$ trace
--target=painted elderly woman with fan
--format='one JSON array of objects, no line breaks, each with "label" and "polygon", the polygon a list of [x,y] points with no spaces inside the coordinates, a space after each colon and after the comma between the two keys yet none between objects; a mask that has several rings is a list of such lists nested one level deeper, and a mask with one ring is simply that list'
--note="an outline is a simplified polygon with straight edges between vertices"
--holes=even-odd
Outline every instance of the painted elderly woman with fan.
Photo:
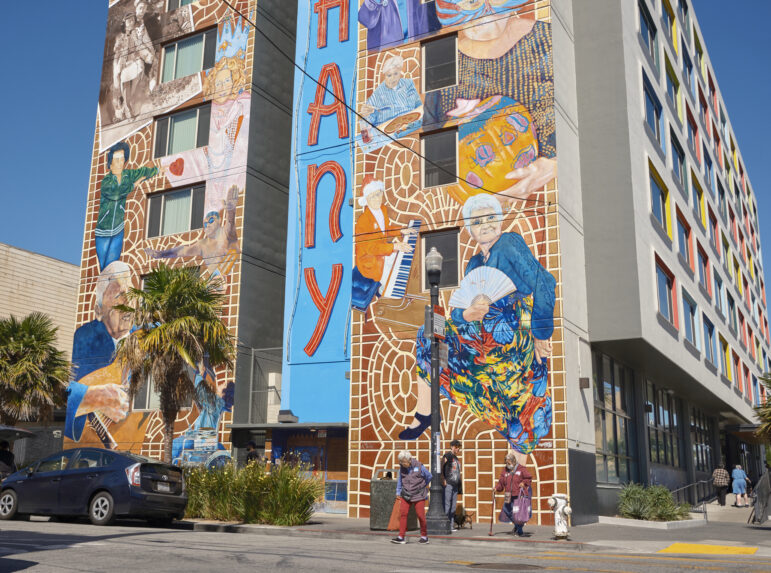
[{"label": "painted elderly woman with fan", "polygon": [[[499,200],[490,194],[479,194],[468,198],[463,207],[463,219],[480,250],[468,261],[462,282],[449,301],[452,311],[446,327],[446,339],[449,346],[448,366],[441,373],[441,390],[443,394],[501,432],[518,452],[528,455],[549,431],[551,423],[551,398],[547,390],[548,358],[551,354],[556,281],[534,256],[523,238],[515,232],[502,232],[503,214]],[[420,329],[416,352],[418,374],[428,383],[430,368],[430,345]],[[419,396],[415,422],[400,435],[400,439],[413,439],[422,434],[428,424],[429,410],[420,411],[424,401]],[[427,384],[421,384],[420,394],[428,394]]]}]

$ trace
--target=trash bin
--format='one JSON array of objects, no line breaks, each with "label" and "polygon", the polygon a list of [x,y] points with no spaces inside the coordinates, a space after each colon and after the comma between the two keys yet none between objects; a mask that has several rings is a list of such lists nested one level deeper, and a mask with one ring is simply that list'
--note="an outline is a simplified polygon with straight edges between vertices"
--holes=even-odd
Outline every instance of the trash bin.
[{"label": "trash bin", "polygon": [[[396,497],[396,493],[397,475],[398,469],[382,469],[376,471],[374,476],[370,483],[370,530],[387,530]],[[408,513],[408,530],[417,530],[417,517],[413,505]],[[384,479],[384,477],[389,470],[394,477],[391,479]]]}]

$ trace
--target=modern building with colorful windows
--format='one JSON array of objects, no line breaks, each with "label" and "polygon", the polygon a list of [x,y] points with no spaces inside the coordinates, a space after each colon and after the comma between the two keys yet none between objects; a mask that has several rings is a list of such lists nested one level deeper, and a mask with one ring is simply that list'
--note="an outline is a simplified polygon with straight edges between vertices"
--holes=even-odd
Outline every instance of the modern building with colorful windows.
[{"label": "modern building with colorful windows", "polygon": [[[721,459],[746,465],[752,476],[762,467],[761,448],[752,441],[753,404],[765,399],[757,380],[768,368],[769,336],[756,202],[695,15],[686,0],[597,0],[590,9],[569,0],[506,0],[472,3],[455,0],[306,0],[284,3],[208,0],[174,2],[154,11],[144,1],[120,0],[111,7],[85,236],[78,320],[84,333],[105,347],[82,358],[85,369],[72,384],[70,438],[82,442],[92,420],[82,408],[91,377],[121,384],[109,357],[122,324],[110,322],[109,302],[163,259],[225,277],[229,301],[226,319],[240,343],[235,373],[216,373],[223,398],[216,413],[193,404],[177,424],[179,463],[217,463],[252,438],[274,459],[293,452],[326,481],[323,509],[359,517],[370,515],[370,482],[397,465],[397,453],[406,448],[428,465],[432,342],[424,330],[430,293],[424,258],[435,247],[443,257],[438,310],[445,320],[441,333],[441,450],[454,438],[463,442],[464,507],[479,517],[491,514],[493,487],[509,449],[535,474],[533,520],[551,523],[547,500],[554,492],[570,495],[576,524],[615,511],[615,500],[623,482],[662,483],[674,489],[703,479]],[[156,456],[161,450],[154,392],[148,388],[125,419],[139,428],[117,445]]]}]

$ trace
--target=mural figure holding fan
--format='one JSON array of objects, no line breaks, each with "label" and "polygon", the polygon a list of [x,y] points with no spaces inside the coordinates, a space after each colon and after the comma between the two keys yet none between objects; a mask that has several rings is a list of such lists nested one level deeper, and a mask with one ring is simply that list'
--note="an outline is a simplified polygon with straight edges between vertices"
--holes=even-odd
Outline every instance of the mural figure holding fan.
[{"label": "mural figure holding fan", "polygon": [[[551,398],[547,387],[548,373],[547,359],[551,354],[556,280],[533,255],[523,238],[515,232],[502,232],[503,213],[498,198],[489,194],[478,194],[468,199],[462,208],[465,225],[480,249],[469,261],[460,287],[450,299],[451,315],[446,324],[445,336],[449,349],[448,366],[442,370],[440,381],[442,394],[453,402],[465,408],[500,432],[519,453],[528,454],[551,427]],[[429,374],[430,370],[430,343],[420,328],[418,332],[416,354],[418,376],[425,382],[418,385],[418,403],[414,422],[399,435],[399,439],[414,439],[421,435],[430,422]]]}]

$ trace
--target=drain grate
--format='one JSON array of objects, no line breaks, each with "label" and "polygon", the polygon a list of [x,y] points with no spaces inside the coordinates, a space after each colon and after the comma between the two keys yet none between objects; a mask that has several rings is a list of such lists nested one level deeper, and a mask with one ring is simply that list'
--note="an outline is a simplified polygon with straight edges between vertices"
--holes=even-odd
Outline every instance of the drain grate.
[{"label": "drain grate", "polygon": [[498,571],[534,571],[544,569],[544,566],[517,563],[474,563],[467,566],[472,569],[476,569]]}]

